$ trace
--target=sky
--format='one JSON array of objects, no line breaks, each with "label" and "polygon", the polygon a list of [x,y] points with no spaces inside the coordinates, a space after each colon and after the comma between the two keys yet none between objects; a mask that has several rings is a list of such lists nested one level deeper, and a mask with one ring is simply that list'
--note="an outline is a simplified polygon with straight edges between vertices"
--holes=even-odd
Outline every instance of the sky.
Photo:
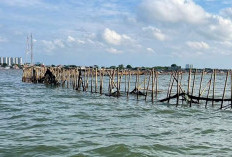
[{"label": "sky", "polygon": [[31,33],[33,34],[34,54],[34,62],[42,62],[48,65],[55,64],[89,66],[93,65],[106,66],[117,65],[122,64],[126,65],[151,67],[156,66],[168,66],[175,64],[185,67],[186,64],[193,64],[194,67],[201,68],[232,68],[232,0],[29,0],[0,0],[0,56],[5,57],[23,57],[24,61],[26,60],[26,47],[27,36]]}]

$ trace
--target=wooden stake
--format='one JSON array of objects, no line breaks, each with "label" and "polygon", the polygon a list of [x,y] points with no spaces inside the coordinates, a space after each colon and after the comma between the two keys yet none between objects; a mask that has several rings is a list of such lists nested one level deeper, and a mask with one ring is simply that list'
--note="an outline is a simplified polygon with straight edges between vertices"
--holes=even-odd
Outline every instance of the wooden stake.
[{"label": "wooden stake", "polygon": [[96,67],[95,71],[96,69],[95,74],[95,93],[97,93],[97,88],[98,80],[97,76],[98,78],[98,69]]},{"label": "wooden stake", "polygon": [[146,72],[147,74],[147,70],[144,74],[144,86],[143,93],[147,92],[146,91],[146,78],[147,80],[146,76],[147,78],[146,74],[147,76]]},{"label": "wooden stake", "polygon": [[128,84],[127,95],[127,99],[129,97],[130,89],[130,85],[131,75],[131,71],[129,69],[129,75]]},{"label": "wooden stake", "polygon": [[[169,93],[168,98],[171,96],[172,90],[173,84],[174,86],[175,75],[178,75],[176,74],[177,73],[173,74],[173,78],[170,89]],[[168,101],[169,104],[170,100],[170,98]]]},{"label": "wooden stake", "polygon": [[86,83],[87,85],[86,80],[86,72],[87,72],[85,67],[84,72],[84,82],[83,80],[84,84],[83,87],[83,91],[86,91]]},{"label": "wooden stake", "polygon": [[91,72],[91,94],[93,91],[93,73],[94,71],[92,67]]},{"label": "wooden stake", "polygon": [[231,109],[232,107],[232,71],[230,69],[231,79]]},{"label": "wooden stake", "polygon": [[147,98],[150,82],[152,73],[153,72],[149,71],[150,75],[149,73],[149,78],[146,90],[145,99],[146,102]]},{"label": "wooden stake", "polygon": [[90,68],[88,68],[87,76],[86,87],[85,91],[87,91],[89,84],[89,80]]},{"label": "wooden stake", "polygon": [[[216,75],[216,70],[214,68],[213,73],[214,73],[213,80],[213,95],[212,97],[214,100],[215,96],[215,89]],[[212,106],[214,106],[214,101],[212,101]]]},{"label": "wooden stake", "polygon": [[[182,72],[180,72],[180,78],[179,85],[180,89],[179,87],[179,94],[181,92],[182,80],[183,79]],[[183,95],[182,98],[182,105],[184,101]]]},{"label": "wooden stake", "polygon": [[190,94],[190,90],[191,78],[191,69],[189,69],[189,74],[188,81],[188,85],[187,94]]},{"label": "wooden stake", "polygon": [[171,85],[173,73],[172,71],[171,75],[168,88],[167,95],[168,98],[169,94],[169,93]]},{"label": "wooden stake", "polygon": [[140,77],[139,72],[140,72],[138,68],[137,73],[138,78],[137,85],[137,101],[139,97],[139,86],[140,82],[139,84],[140,80]]},{"label": "wooden stake", "polygon": [[151,93],[152,99],[152,103],[154,103],[154,69],[152,69],[152,95]]},{"label": "wooden stake", "polygon": [[221,105],[221,110],[223,108],[224,98],[225,96],[227,83],[228,77],[229,72],[227,72],[225,83],[223,93]]},{"label": "wooden stake", "polygon": [[[191,94],[193,97],[194,93],[195,81],[197,70],[195,70],[194,75],[192,88],[192,92]],[[192,99],[191,97],[190,106],[191,108],[192,105]]]},{"label": "wooden stake", "polygon": [[127,71],[125,71],[125,94],[127,91],[127,87],[126,89],[127,83]]},{"label": "wooden stake", "polygon": [[155,77],[156,75],[156,97],[157,99],[158,91],[158,73],[157,71]]},{"label": "wooden stake", "polygon": [[[201,94],[202,83],[204,75],[204,70],[202,70],[201,80],[200,80],[199,93],[198,95],[200,98]],[[199,104],[199,100],[198,98],[198,102]]]},{"label": "wooden stake", "polygon": [[177,70],[177,81],[176,79],[177,85],[177,99],[176,106],[178,106],[179,102],[179,72]]},{"label": "wooden stake", "polygon": [[119,67],[117,70],[117,97],[119,97]]},{"label": "wooden stake", "polygon": [[211,77],[209,82],[209,86],[208,90],[206,103],[205,108],[207,108],[207,105],[210,91],[212,79],[213,74],[212,72]]}]

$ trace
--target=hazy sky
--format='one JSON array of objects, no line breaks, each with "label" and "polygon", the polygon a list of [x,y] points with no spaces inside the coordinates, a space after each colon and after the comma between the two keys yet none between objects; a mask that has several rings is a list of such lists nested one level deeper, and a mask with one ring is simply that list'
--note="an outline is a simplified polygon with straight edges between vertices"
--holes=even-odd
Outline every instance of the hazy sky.
[{"label": "hazy sky", "polygon": [[49,64],[101,65],[106,66],[123,64],[125,65],[130,64],[133,66],[167,66],[173,63],[183,66],[189,63],[197,67],[226,68],[232,68],[232,0],[126,0],[0,0],[0,56],[10,56],[15,57],[19,56],[25,59],[26,39],[28,34],[33,33],[34,39],[34,51],[35,61],[43,62]]}]

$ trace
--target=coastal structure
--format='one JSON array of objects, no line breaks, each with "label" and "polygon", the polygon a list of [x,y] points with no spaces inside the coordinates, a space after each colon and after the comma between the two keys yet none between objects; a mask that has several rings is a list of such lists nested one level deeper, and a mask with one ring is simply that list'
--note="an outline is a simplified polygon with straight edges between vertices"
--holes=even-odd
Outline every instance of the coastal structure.
[{"label": "coastal structure", "polygon": [[186,64],[185,69],[193,69],[193,65],[191,64]]},{"label": "coastal structure", "polygon": [[[211,104],[214,106],[218,106],[222,109],[232,108],[232,72],[228,70],[226,74],[220,74],[216,69],[211,73],[206,73],[204,70],[200,73],[196,70],[189,69],[188,73],[184,73],[181,71],[177,71],[161,74],[153,69],[149,70],[122,70],[118,69],[78,68],[47,67],[30,66],[23,69],[22,82],[41,83],[71,88],[78,91],[104,94],[107,96],[120,97],[125,95],[128,99],[130,95],[138,100],[142,99],[146,101],[156,102],[166,102],[170,104],[174,104],[177,106],[181,104],[189,105],[190,108],[194,104],[203,105],[207,108]],[[216,87],[216,76],[220,77],[220,84],[224,84],[224,86]],[[230,86],[227,86],[228,82],[230,75]],[[161,89],[159,85],[160,81],[163,84]]]},{"label": "coastal structure", "polygon": [[23,65],[23,61],[22,57],[0,57],[0,63],[1,65],[6,64],[9,66],[16,64],[21,65]]}]

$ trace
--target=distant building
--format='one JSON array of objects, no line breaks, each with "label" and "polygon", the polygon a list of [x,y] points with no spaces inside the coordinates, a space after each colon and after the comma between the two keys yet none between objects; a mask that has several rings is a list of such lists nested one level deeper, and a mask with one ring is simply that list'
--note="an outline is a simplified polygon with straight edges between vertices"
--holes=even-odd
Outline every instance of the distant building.
[{"label": "distant building", "polygon": [[10,61],[13,66],[14,63],[14,58],[12,57],[10,57]]},{"label": "distant building", "polygon": [[19,63],[17,64],[22,65],[23,65],[23,62],[22,57],[19,57]]},{"label": "distant building", "polygon": [[4,64],[4,63],[8,65],[9,66],[16,64],[22,65],[23,63],[22,57],[0,57],[0,64]]},{"label": "distant building", "polygon": [[8,64],[8,57],[3,57],[3,64],[6,63],[4,64]]},{"label": "distant building", "polygon": [[191,64],[186,64],[185,69],[193,69],[193,65]]},{"label": "distant building", "polygon": [[0,64],[3,64],[3,57],[0,57]]}]

